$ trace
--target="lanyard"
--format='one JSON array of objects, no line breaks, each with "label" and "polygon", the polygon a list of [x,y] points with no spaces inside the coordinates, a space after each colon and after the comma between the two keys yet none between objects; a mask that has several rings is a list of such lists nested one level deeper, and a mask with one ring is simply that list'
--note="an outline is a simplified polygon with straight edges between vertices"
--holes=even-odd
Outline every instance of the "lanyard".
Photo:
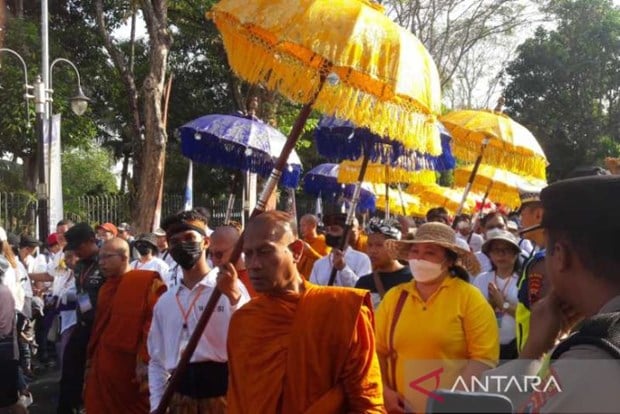
[{"label": "lanyard", "polygon": [[[197,290],[194,298],[191,303],[189,307],[186,312],[185,310],[180,302],[178,292],[175,296],[178,306],[184,321],[183,325],[183,329],[188,330],[188,320],[189,316],[193,309],[204,288],[205,287],[201,285]],[[191,295],[191,290],[190,293]]]},{"label": "lanyard", "polygon": [[[509,285],[510,285],[511,279],[514,276],[510,275],[506,280],[506,282],[504,286],[501,291],[502,297],[504,297],[504,300],[506,300],[506,292]],[[494,274],[494,279],[495,285],[499,288],[498,280],[496,271]]]}]

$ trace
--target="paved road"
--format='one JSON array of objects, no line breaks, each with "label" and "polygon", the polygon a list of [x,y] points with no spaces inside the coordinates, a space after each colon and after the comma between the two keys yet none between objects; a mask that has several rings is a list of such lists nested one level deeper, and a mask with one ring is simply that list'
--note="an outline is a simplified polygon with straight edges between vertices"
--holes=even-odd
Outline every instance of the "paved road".
[{"label": "paved road", "polygon": [[58,385],[60,377],[60,369],[52,369],[40,373],[34,381],[30,385],[30,389],[34,399],[34,403],[29,408],[29,414],[55,414],[58,397]]}]

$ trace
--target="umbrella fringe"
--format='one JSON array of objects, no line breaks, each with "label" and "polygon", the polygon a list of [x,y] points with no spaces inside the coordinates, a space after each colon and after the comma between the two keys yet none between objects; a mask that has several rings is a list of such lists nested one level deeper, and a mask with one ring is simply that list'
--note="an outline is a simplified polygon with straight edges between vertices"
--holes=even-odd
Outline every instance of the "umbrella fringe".
[{"label": "umbrella fringe", "polygon": [[[328,115],[350,120],[356,125],[368,128],[380,136],[398,137],[405,147],[435,156],[439,156],[442,150],[435,115],[422,105],[411,98],[396,95],[387,85],[380,90],[372,90],[364,80],[373,80],[367,76],[358,76],[347,68],[332,67],[332,71],[338,74],[339,80],[332,84],[328,81],[317,98],[314,108]],[[251,83],[262,84],[270,90],[276,90],[292,101],[303,103],[308,102],[319,84],[320,68],[324,66],[324,58],[309,52],[305,62],[291,53],[286,44],[280,44],[275,51],[268,41],[266,34],[260,33],[260,29],[255,27],[250,30],[230,15],[219,12],[210,14],[222,36],[231,68],[241,77]],[[340,61],[355,61],[353,55],[349,60],[344,55]],[[371,84],[379,84],[376,79]]]},{"label": "umbrella fringe", "polygon": [[[484,163],[522,175],[525,177],[531,177],[544,180],[546,176],[547,161],[541,157],[531,155],[524,157],[508,156],[506,148],[500,148],[489,144],[485,150],[483,159]],[[480,152],[480,143],[473,140],[465,139],[461,140],[453,136],[453,147],[452,152],[457,159],[467,162],[474,162]]]},{"label": "umbrella fringe", "polygon": [[[365,182],[376,183],[416,183],[422,185],[429,185],[436,184],[436,172],[428,170],[411,171],[401,168],[390,167],[389,173],[389,177],[386,177],[385,166],[375,164],[368,166],[364,179]],[[360,167],[359,162],[344,162],[340,164],[338,178],[338,182],[347,184],[357,182],[358,175]]]}]

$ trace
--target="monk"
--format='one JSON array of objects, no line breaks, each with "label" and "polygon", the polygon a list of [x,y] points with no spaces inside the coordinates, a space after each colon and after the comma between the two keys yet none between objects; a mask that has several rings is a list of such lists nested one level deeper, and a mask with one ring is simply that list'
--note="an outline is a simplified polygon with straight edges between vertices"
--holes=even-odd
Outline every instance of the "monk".
[{"label": "monk", "polygon": [[249,220],[244,237],[244,252],[251,283],[259,295],[234,313],[230,323],[227,346],[229,361],[228,413],[376,413],[384,413],[380,369],[375,351],[372,308],[369,295],[362,290],[316,286],[304,280],[297,270],[296,263],[302,254],[303,243],[294,237],[290,214],[278,211],[268,211]]},{"label": "monk", "polygon": [[331,248],[327,246],[325,236],[321,234],[318,234],[317,230],[319,222],[318,218],[314,215],[310,214],[306,214],[300,218],[300,230],[303,240],[317,253],[322,257],[326,256],[330,252]]},{"label": "monk", "polygon": [[296,267],[301,275],[305,280],[309,280],[315,262],[323,257],[317,252],[307,243],[303,241],[303,251],[301,257],[297,263]]},{"label": "monk", "polygon": [[[216,228],[210,237],[209,254],[214,267],[221,266],[229,262],[233,250],[241,235],[241,230],[233,225],[224,225]],[[251,285],[243,257],[240,257],[234,265],[240,280],[246,288],[251,297],[255,297],[256,293]]]},{"label": "monk", "polygon": [[358,219],[354,218],[350,234],[349,244],[353,249],[363,253],[367,253],[368,237],[362,230],[359,223]]},{"label": "monk", "polygon": [[107,279],[98,293],[98,304],[93,328],[88,347],[89,368],[87,371],[84,396],[85,408],[89,414],[126,413],[149,413],[148,383],[146,376],[149,357],[146,346],[146,341],[150,327],[153,308],[158,299],[166,290],[165,284],[157,272],[142,270],[131,270],[129,263],[131,257],[129,245],[124,239],[114,238],[104,243],[98,258],[100,270]]}]

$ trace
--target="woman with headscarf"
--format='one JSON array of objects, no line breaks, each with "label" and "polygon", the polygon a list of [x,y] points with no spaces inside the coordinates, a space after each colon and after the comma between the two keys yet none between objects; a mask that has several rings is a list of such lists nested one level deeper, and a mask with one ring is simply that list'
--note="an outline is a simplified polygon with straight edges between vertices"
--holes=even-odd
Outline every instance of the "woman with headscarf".
[{"label": "woman with headscarf", "polygon": [[377,351],[381,365],[384,384],[384,400],[389,413],[406,412],[425,412],[427,399],[434,396],[431,391],[442,388],[453,389],[460,381],[469,384],[471,379],[497,364],[499,353],[499,333],[493,310],[477,288],[468,283],[469,273],[476,274],[479,270],[479,265],[474,255],[457,245],[455,232],[443,223],[434,222],[421,225],[413,240],[387,240],[386,247],[399,259],[408,260],[414,280],[395,287],[388,292],[376,312],[376,333]]},{"label": "woman with headscarf", "polygon": [[500,360],[514,359],[518,357],[516,342],[515,312],[518,301],[518,257],[521,251],[517,239],[508,231],[498,229],[487,232],[487,238],[482,247],[482,252],[491,259],[492,270],[482,273],[475,278],[474,284],[482,293],[494,309],[500,333]]}]

